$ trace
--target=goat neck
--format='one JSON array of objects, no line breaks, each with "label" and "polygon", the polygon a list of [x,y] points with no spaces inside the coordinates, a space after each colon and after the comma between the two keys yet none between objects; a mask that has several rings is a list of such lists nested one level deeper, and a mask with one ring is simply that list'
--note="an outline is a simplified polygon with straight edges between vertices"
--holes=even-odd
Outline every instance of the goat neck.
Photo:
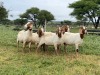
[{"label": "goat neck", "polygon": [[83,39],[84,37],[85,32],[86,34],[86,30],[84,26],[83,26],[81,28],[80,26],[79,32],[80,34],[80,38]]},{"label": "goat neck", "polygon": [[32,34],[32,30],[27,29],[29,30],[26,31],[26,35],[27,33],[30,37]]}]

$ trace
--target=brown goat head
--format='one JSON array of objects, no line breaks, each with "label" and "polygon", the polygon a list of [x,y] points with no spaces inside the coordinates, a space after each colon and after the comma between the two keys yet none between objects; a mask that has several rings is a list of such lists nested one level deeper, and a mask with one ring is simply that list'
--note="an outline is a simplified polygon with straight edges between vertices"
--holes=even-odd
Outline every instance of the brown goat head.
[{"label": "brown goat head", "polygon": [[24,25],[25,30],[32,30],[33,26],[33,22],[28,22],[28,23]]},{"label": "brown goat head", "polygon": [[58,27],[57,31],[56,32],[56,33],[60,39],[62,36],[62,32],[61,27]]},{"label": "brown goat head", "polygon": [[86,30],[85,26],[81,26],[79,30],[81,39],[85,38],[84,37],[85,32],[86,34]]},{"label": "brown goat head", "polygon": [[33,26],[33,23],[31,22],[30,21],[27,25],[27,29],[32,30]]},{"label": "brown goat head", "polygon": [[61,28],[61,30],[63,33],[64,35],[65,32],[69,32],[69,26],[67,25],[63,25]]}]

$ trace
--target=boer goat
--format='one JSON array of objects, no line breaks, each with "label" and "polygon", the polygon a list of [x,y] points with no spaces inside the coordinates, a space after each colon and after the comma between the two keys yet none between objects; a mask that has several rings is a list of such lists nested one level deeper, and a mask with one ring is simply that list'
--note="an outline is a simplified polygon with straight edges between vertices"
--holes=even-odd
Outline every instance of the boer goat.
[{"label": "boer goat", "polygon": [[[69,25],[63,25],[61,28],[62,33],[64,34],[66,32],[70,32],[70,28]],[[65,42],[64,45],[64,51],[66,47],[66,46]]]},{"label": "boer goat", "polygon": [[58,55],[57,48],[58,50],[57,46],[60,44],[59,40],[61,37],[61,28],[59,27],[56,33],[48,32],[43,32],[43,30],[41,30],[38,32],[40,39],[39,44],[38,44],[36,52],[37,52],[37,51],[42,44],[49,45],[53,45],[55,49],[56,54]]},{"label": "boer goat", "polygon": [[25,26],[24,24],[25,30],[20,31],[17,36],[17,46],[19,50],[19,42],[23,43],[23,52],[25,48],[26,43],[27,44],[29,44],[29,49],[30,49],[32,37],[32,33],[33,23],[32,22],[28,22]]},{"label": "boer goat", "polygon": [[84,26],[82,26],[81,28],[80,26],[79,33],[75,33],[67,32],[64,33],[61,39],[62,42],[67,45],[71,45],[74,44],[77,52],[78,52],[78,49],[80,48],[78,48],[80,44],[82,44],[84,36],[84,35],[86,32],[86,30]]}]

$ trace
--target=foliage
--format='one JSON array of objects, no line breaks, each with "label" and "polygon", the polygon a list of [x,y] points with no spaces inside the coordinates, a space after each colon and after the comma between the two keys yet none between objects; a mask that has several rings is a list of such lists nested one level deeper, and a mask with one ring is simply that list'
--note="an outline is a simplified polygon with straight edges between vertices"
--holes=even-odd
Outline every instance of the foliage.
[{"label": "foliage", "polygon": [[45,23],[45,19],[47,22],[53,20],[54,18],[54,17],[51,13],[46,10],[41,10],[39,13],[38,17],[39,23],[40,24],[44,25]]},{"label": "foliage", "polygon": [[37,7],[32,7],[32,8],[25,10],[27,11],[19,16],[22,18],[29,18],[29,14],[39,14],[39,10],[40,11]]},{"label": "foliage", "polygon": [[83,24],[82,23],[81,21],[76,21],[78,22],[74,22],[74,24],[79,26]]},{"label": "foliage", "polygon": [[97,28],[99,24],[100,18],[100,0],[80,0],[78,1],[77,1],[69,5],[69,8],[74,8],[73,13],[72,11],[71,15],[74,16],[79,20],[83,20],[84,18],[88,20],[92,20],[91,21],[93,24],[95,28]]},{"label": "foliage", "polygon": [[0,23],[4,25],[8,25],[13,24],[13,21],[12,21],[8,19],[5,19],[0,22]]},{"label": "foliage", "polygon": [[46,19],[47,22],[55,19],[54,18],[54,17],[49,11],[45,10],[41,10],[35,7],[32,7],[32,8],[25,10],[27,11],[19,16],[22,18],[29,18],[29,14],[37,14],[37,16],[35,18],[39,20],[37,22],[39,23],[37,24],[44,25]]},{"label": "foliage", "polygon": [[64,20],[64,23],[68,25],[71,25],[72,22],[68,20]]},{"label": "foliage", "polygon": [[25,19],[16,19],[15,21],[14,19],[14,24],[17,25],[23,25],[28,21]]},{"label": "foliage", "polygon": [[41,10],[38,16],[38,19],[41,20],[45,20],[45,18],[48,22],[49,21],[54,19],[54,17],[51,13],[46,10]]},{"label": "foliage", "polygon": [[8,12],[4,6],[2,5],[4,4],[0,5],[0,22],[8,17]]},{"label": "foliage", "polygon": [[66,24],[67,25],[71,25],[72,23],[72,21],[66,20],[60,22],[62,26],[63,25]]}]

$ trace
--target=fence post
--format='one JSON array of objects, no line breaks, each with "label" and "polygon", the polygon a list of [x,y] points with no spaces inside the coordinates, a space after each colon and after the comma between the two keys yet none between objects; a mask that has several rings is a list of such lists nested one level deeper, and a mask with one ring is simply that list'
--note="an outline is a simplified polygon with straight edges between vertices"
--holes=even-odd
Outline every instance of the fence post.
[{"label": "fence post", "polygon": [[46,33],[46,28],[47,22],[45,18],[45,26],[44,29]]}]

